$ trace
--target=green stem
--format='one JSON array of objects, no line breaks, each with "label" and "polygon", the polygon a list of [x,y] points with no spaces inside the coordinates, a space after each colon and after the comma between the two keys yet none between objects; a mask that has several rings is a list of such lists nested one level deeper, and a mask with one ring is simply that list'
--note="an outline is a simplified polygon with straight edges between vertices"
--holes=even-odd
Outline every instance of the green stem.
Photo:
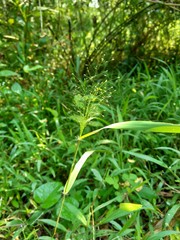
[{"label": "green stem", "polygon": [[65,200],[66,196],[66,195],[63,194],[63,196],[62,200],[61,205],[57,219],[56,224],[53,235],[53,237],[56,235],[58,224],[60,220],[61,215]]},{"label": "green stem", "polygon": [[[60,220],[63,207],[65,202],[66,194],[65,195],[63,190],[63,196],[60,209],[58,215],[56,222],[56,225],[54,230],[53,237],[54,237],[57,231],[58,224]],[[73,160],[69,174],[67,181],[65,185],[68,184],[70,177],[71,173],[73,170],[74,166],[76,162],[76,159],[79,148],[80,142],[80,140],[78,140],[76,148],[74,155]]]}]

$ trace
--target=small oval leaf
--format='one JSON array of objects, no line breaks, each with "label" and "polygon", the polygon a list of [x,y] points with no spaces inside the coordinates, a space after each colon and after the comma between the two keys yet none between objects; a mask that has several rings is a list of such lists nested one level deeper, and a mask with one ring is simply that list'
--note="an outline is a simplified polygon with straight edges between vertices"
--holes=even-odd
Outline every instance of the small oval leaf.
[{"label": "small oval leaf", "polygon": [[22,88],[19,83],[15,82],[12,86],[11,89],[12,91],[18,94],[21,94],[22,90]]}]

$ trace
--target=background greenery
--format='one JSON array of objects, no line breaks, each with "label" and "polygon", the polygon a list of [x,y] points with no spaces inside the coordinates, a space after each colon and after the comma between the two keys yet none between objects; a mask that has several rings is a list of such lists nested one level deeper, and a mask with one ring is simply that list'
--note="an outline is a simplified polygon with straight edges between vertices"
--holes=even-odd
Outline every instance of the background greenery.
[{"label": "background greenery", "polygon": [[[147,240],[156,239],[180,239],[178,234],[180,218],[179,190],[179,134],[155,133],[127,130],[107,129],[81,140],[81,136],[104,126],[117,122],[142,120],[180,124],[180,66],[179,62],[180,40],[180,7],[178,1],[126,0],[99,1],[98,5],[90,1],[58,1],[2,0],[0,6],[0,154],[0,239],[7,239],[127,239]],[[67,188],[79,160],[81,164],[84,157],[85,162],[73,186]],[[90,150],[94,151],[88,160],[85,153]]]}]

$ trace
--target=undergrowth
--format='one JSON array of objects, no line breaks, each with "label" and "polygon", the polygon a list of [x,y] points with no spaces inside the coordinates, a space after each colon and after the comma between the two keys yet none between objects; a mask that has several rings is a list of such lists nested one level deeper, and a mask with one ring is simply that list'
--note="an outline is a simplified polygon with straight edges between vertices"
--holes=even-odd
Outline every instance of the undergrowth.
[{"label": "undergrowth", "polygon": [[[101,131],[86,138],[81,136],[113,123],[128,121],[137,121],[141,120],[179,124],[180,117],[180,88],[178,79],[180,72],[179,66],[165,66],[152,74],[146,66],[138,65],[129,73],[123,74],[118,70],[112,74],[106,71],[99,76],[94,76],[93,80],[87,77],[82,80],[72,78],[67,85],[63,85],[60,80],[42,71],[42,75],[32,72],[33,80],[39,79],[37,83],[29,86],[24,86],[22,79],[18,76],[2,76],[0,99],[1,114],[0,131],[0,147],[1,151],[0,166],[0,186],[0,239],[7,239],[132,239],[142,239],[146,240],[157,239],[179,239],[179,186],[179,134],[159,133],[112,129]],[[89,157],[87,162],[79,167],[78,173],[72,182],[73,171],[77,166],[77,160],[85,161]],[[4,82],[10,77],[11,81]]]}]

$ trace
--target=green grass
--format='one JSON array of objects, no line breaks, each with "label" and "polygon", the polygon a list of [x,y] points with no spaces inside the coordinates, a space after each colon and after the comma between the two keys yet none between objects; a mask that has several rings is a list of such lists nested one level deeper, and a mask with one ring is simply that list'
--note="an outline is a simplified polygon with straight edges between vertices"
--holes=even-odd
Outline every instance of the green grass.
[{"label": "green grass", "polygon": [[[91,239],[101,239],[106,236],[110,239],[141,239],[145,240],[162,239],[166,236],[171,240],[178,239],[179,223],[179,154],[179,134],[163,132],[160,128],[161,133],[136,131],[132,131],[133,126],[126,130],[112,129],[104,129],[92,135],[88,133],[114,123],[125,121],[150,120],[179,124],[180,108],[179,83],[177,79],[180,72],[177,66],[160,69],[153,77],[148,70],[142,71],[141,66],[137,66],[133,71],[128,74],[123,75],[119,72],[115,74],[105,73],[107,82],[103,81],[97,84],[87,79],[76,87],[70,81],[68,86],[61,85],[61,89],[58,89],[59,82],[53,81],[49,82],[49,77],[38,76],[42,81],[27,88],[20,81],[1,86],[0,102],[1,106],[0,141],[1,154],[0,163],[0,183],[1,187],[0,216],[0,238],[5,239],[72,239]],[[94,150],[91,156],[82,154],[86,152]],[[124,203],[128,203],[125,210],[120,207]],[[82,136],[89,134],[88,139]],[[78,158],[80,165],[77,171]],[[109,92],[113,92],[110,99]],[[139,204],[137,208],[132,204]],[[32,78],[37,79],[36,74]]]}]

